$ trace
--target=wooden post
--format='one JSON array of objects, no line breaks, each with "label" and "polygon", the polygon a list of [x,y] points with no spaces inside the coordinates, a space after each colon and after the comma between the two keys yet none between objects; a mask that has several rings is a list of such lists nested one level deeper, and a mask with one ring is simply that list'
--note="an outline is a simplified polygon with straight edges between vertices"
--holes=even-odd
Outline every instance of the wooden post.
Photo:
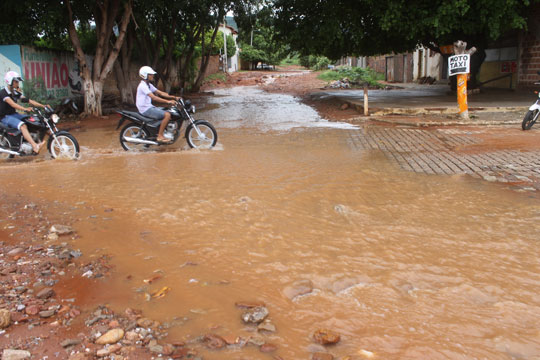
[{"label": "wooden post", "polygon": [[369,116],[368,101],[368,87],[366,83],[365,82],[363,90],[364,104],[364,114],[365,116]]}]

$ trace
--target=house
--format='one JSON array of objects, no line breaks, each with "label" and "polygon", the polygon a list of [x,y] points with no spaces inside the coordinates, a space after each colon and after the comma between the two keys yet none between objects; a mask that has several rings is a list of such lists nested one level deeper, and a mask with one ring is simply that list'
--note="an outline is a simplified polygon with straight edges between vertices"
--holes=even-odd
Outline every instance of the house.
[{"label": "house", "polygon": [[[227,72],[234,72],[238,71],[240,67],[239,64],[239,50],[237,42],[238,34],[238,27],[233,16],[227,16],[224,23],[220,25],[219,30],[227,36],[230,35],[233,37],[235,43],[236,51],[235,55],[231,56],[227,56],[226,62]],[[222,63],[225,63],[223,60]]]}]

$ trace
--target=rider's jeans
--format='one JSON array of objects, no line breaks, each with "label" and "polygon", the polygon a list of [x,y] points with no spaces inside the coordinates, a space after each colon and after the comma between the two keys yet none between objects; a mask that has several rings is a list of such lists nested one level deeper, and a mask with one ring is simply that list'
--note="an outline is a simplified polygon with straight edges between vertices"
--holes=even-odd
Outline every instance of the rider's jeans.
[{"label": "rider's jeans", "polygon": [[157,120],[161,120],[163,119],[165,115],[165,111],[159,108],[155,107],[151,107],[142,114],[143,115],[150,118]]},{"label": "rider's jeans", "polygon": [[2,118],[1,122],[8,127],[20,130],[20,127],[25,123],[21,120],[25,115],[20,114],[16,113],[14,114],[8,115],[3,118]]}]

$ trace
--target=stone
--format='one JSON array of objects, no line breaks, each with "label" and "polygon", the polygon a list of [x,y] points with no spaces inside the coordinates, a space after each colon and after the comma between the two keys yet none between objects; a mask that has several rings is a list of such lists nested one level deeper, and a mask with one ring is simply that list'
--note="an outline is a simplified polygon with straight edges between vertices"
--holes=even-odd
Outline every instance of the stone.
[{"label": "stone", "polygon": [[59,235],[68,235],[74,232],[74,229],[71,227],[66,225],[62,225],[57,224],[53,225],[52,225],[49,231],[49,233],[55,233]]},{"label": "stone", "polygon": [[47,287],[45,288],[44,288],[37,293],[36,296],[39,299],[47,299],[55,295],[54,289]]},{"label": "stone", "polygon": [[319,352],[320,353],[313,353],[311,359],[312,360],[333,360],[334,358],[335,357],[331,354],[327,353],[323,353]]},{"label": "stone", "polygon": [[226,346],[227,342],[220,336],[215,334],[208,334],[204,336],[202,340],[209,349],[220,349]]},{"label": "stone", "polygon": [[77,345],[81,343],[82,341],[79,339],[67,339],[60,343],[60,344],[63,348],[67,348],[68,347]]},{"label": "stone", "polygon": [[0,329],[3,329],[9,327],[11,323],[11,312],[8,310],[4,309],[0,309]]},{"label": "stone", "polygon": [[261,322],[269,315],[269,310],[265,307],[257,307],[249,309],[242,314],[242,320],[246,323],[250,323],[257,324]]},{"label": "stone", "polygon": [[283,293],[286,297],[292,300],[293,299],[298,296],[305,295],[311,293],[313,290],[313,283],[309,280],[299,280],[284,288]]},{"label": "stone", "polygon": [[94,342],[97,344],[102,345],[109,344],[113,344],[117,342],[123,338],[124,334],[124,330],[122,329],[117,328],[115,329],[109,330],[109,331],[100,337]]},{"label": "stone", "polygon": [[343,103],[340,108],[342,110],[346,110],[350,107],[349,103]]},{"label": "stone", "polygon": [[154,323],[154,321],[147,318],[141,318],[137,320],[137,324],[139,327],[150,328]]},{"label": "stone", "polygon": [[25,310],[26,314],[30,315],[34,315],[38,314],[40,310],[40,306],[38,305],[28,305]]},{"label": "stone", "polygon": [[249,301],[240,301],[235,303],[235,306],[239,308],[248,309],[258,307],[265,307],[265,303],[261,302]]},{"label": "stone", "polygon": [[340,335],[330,330],[326,329],[318,329],[313,335],[313,337],[316,342],[323,345],[332,345],[338,343],[340,340]]},{"label": "stone", "polygon": [[55,316],[55,310],[45,310],[47,311],[43,311],[39,312],[39,316],[42,318],[48,318],[53,316],[54,314]]},{"label": "stone", "polygon": [[28,359],[31,357],[31,353],[28,351],[22,350],[8,349],[4,349],[2,353],[2,360],[21,360]]},{"label": "stone", "polygon": [[264,343],[266,344],[261,345],[259,350],[263,353],[268,353],[276,351],[278,348],[276,345],[268,343]]},{"label": "stone", "polygon": [[148,348],[150,352],[156,353],[160,354],[163,353],[163,346],[158,344],[154,344],[156,345],[149,346]]},{"label": "stone", "polygon": [[18,255],[24,252],[24,249],[22,248],[16,248],[14,249],[13,249],[7,253],[9,256],[13,256]]},{"label": "stone", "polygon": [[274,332],[276,331],[276,327],[275,326],[271,321],[267,320],[265,320],[265,321],[259,324],[257,328],[259,332],[260,331]]},{"label": "stone", "polygon": [[128,331],[125,335],[126,340],[134,342],[140,339],[139,334],[137,332],[133,331]]},{"label": "stone", "polygon": [[86,354],[84,353],[77,353],[72,355],[71,355],[68,360],[87,360],[88,358]]},{"label": "stone", "polygon": [[266,340],[261,336],[251,336],[248,340],[247,342],[250,344],[258,346],[261,346],[265,344],[266,342]]},{"label": "stone", "polygon": [[168,356],[172,355],[175,351],[176,350],[174,346],[170,344],[164,344],[162,347],[162,351],[161,353],[166,356]]}]

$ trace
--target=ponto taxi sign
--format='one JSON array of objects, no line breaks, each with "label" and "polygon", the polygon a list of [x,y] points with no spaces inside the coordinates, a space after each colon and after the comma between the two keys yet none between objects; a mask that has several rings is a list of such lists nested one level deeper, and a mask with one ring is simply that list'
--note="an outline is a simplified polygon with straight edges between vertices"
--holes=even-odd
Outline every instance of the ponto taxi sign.
[{"label": "ponto taxi sign", "polygon": [[460,74],[466,74],[470,72],[470,54],[464,54],[462,55],[456,55],[449,57],[448,64],[449,76]]}]

